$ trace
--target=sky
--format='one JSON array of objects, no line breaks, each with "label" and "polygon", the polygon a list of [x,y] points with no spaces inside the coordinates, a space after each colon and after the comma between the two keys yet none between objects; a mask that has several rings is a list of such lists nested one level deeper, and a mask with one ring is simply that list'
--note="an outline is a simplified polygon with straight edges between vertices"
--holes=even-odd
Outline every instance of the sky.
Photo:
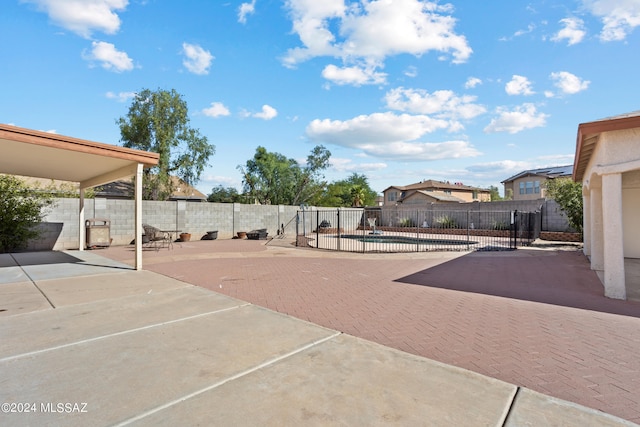
[{"label": "sky", "polygon": [[501,181],[526,169],[573,164],[578,124],[640,109],[640,0],[459,0],[447,1],[393,0],[253,0],[249,1],[71,0],[4,0],[0,10],[0,123],[2,123],[121,146],[118,118],[126,116],[134,94],[144,89],[176,90],[188,104],[190,124],[217,147],[195,188],[208,195],[215,186],[243,188],[239,167],[252,158],[258,145],[303,163],[315,145],[324,145],[332,154],[325,178],[329,182],[348,178],[353,172],[367,176],[370,186],[379,193],[389,187],[434,179],[503,190]]}]

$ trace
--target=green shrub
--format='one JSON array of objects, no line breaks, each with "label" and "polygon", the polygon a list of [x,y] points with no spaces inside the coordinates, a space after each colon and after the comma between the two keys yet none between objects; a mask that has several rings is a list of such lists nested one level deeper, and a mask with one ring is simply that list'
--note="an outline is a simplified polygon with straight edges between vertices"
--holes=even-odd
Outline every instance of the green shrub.
[{"label": "green shrub", "polygon": [[0,175],[0,253],[15,251],[25,248],[30,240],[35,239],[41,234],[37,226],[43,220],[47,209],[53,205],[53,199],[50,193],[30,190],[22,180],[10,175]]},{"label": "green shrub", "polygon": [[436,228],[457,228],[457,224],[456,220],[452,217],[447,215],[442,215],[444,216],[436,217],[433,222],[433,226]]},{"label": "green shrub", "polygon": [[403,218],[398,221],[398,226],[403,227],[415,227],[415,223],[412,218],[410,218],[406,217],[408,218]]},{"label": "green shrub", "polygon": [[496,221],[494,220],[491,225],[491,229],[494,230],[508,230],[510,229],[510,225],[507,223],[503,221]]}]

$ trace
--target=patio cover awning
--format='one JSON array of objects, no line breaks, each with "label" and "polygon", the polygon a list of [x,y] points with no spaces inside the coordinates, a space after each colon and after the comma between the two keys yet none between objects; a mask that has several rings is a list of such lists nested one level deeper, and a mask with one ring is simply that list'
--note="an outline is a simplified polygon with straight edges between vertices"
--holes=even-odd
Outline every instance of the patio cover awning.
[{"label": "patio cover awning", "polygon": [[[159,158],[158,154],[64,136],[56,134],[0,124],[0,173],[76,182],[80,184],[79,249],[84,250],[84,190],[120,179],[136,175],[141,177],[143,168],[157,165]],[[135,195],[136,203],[136,269],[141,269],[141,237],[142,233],[141,218],[141,179],[137,179]]]}]

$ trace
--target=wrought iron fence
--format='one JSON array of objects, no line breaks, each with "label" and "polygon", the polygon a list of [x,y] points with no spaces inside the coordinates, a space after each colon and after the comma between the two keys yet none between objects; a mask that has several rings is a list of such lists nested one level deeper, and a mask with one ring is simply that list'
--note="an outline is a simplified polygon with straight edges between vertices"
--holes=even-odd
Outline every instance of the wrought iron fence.
[{"label": "wrought iron fence", "polygon": [[376,208],[364,209],[318,209],[297,211],[297,234],[296,245],[337,251],[360,252],[412,252],[435,251],[485,251],[512,250],[520,246],[525,246],[538,237],[540,230],[540,212],[501,211],[417,210],[400,209],[392,210],[384,210]]}]

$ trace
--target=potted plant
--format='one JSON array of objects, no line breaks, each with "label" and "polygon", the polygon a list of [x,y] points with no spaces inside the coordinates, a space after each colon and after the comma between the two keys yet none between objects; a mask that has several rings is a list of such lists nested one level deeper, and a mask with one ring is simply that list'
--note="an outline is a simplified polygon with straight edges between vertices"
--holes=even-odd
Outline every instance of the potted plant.
[{"label": "potted plant", "polygon": [[190,241],[191,235],[190,233],[181,233],[179,237],[181,242],[185,242]]}]

